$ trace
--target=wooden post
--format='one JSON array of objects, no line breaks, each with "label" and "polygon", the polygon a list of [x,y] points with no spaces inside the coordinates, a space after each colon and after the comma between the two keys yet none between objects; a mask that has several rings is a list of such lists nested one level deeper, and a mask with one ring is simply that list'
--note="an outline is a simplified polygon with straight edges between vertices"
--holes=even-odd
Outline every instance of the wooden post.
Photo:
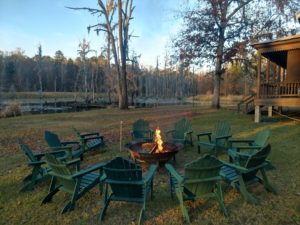
[{"label": "wooden post", "polygon": [[255,116],[254,121],[255,123],[259,123],[261,119],[261,109],[259,105],[256,105],[255,108]]},{"label": "wooden post", "polygon": [[[261,53],[262,52],[258,51],[258,57],[257,78],[257,94],[256,98],[259,99],[260,97],[260,84],[261,68]],[[255,105],[255,116],[254,121],[255,123],[259,123],[261,119],[261,110],[260,105]]]},{"label": "wooden post", "polygon": [[258,55],[258,60],[257,75],[257,98],[260,98],[260,84],[261,68],[261,53],[259,50]]},{"label": "wooden post", "polygon": [[122,149],[122,131],[123,121],[120,121],[120,153]]},{"label": "wooden post", "polygon": [[268,117],[272,117],[272,116],[273,110],[272,112],[273,107],[272,106],[268,106]]},{"label": "wooden post", "polygon": [[269,83],[270,68],[270,61],[271,60],[267,59],[266,72],[266,82]]}]

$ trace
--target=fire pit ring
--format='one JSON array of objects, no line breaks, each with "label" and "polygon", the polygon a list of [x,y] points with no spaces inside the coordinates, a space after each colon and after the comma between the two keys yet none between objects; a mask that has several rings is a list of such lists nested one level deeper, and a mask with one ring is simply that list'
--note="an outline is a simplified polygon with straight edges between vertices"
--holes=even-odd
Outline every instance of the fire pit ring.
[{"label": "fire pit ring", "polygon": [[159,152],[159,153],[154,152],[149,149],[143,147],[143,146],[148,145],[156,145],[153,143],[144,141],[140,141],[140,142],[131,143],[128,147],[130,155],[134,160],[141,163],[145,163],[152,164],[154,163],[159,165],[160,166],[164,165],[164,164],[172,158],[175,159],[175,155],[178,151],[178,147],[174,144],[166,142],[163,143],[163,152]]}]

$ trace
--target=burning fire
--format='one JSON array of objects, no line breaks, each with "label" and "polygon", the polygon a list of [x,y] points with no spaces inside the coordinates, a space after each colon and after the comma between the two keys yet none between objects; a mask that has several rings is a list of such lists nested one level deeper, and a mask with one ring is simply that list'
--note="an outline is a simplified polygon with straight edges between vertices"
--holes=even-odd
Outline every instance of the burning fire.
[{"label": "burning fire", "polygon": [[155,131],[155,142],[157,146],[157,148],[155,152],[158,153],[164,152],[163,151],[163,143],[161,135],[161,132],[158,126]]}]

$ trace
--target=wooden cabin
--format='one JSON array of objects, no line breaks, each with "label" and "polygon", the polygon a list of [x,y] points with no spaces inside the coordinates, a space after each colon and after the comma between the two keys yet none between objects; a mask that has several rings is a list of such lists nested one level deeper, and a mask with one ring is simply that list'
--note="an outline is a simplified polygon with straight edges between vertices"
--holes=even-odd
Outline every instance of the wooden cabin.
[{"label": "wooden cabin", "polygon": [[258,52],[257,84],[257,92],[254,100],[255,118],[255,122],[260,122],[261,118],[261,109],[264,105],[268,107],[268,115],[271,117],[274,107],[281,109],[285,107],[291,107],[300,108],[300,34],[296,35],[286,37],[273,40],[256,43],[252,45]]}]

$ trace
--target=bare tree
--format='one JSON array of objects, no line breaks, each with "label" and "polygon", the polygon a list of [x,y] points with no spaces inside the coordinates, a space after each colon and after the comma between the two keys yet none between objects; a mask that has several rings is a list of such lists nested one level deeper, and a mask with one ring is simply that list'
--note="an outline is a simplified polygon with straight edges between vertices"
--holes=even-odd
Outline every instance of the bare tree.
[{"label": "bare tree", "polygon": [[77,50],[79,54],[83,64],[83,70],[84,82],[85,100],[89,99],[88,98],[87,94],[88,90],[87,74],[86,55],[91,51],[90,48],[90,43],[85,40],[85,37],[82,42],[80,42],[78,46],[81,49]]},{"label": "bare tree", "polygon": [[40,43],[38,46],[38,52],[36,56],[36,66],[37,74],[39,82],[39,86],[40,102],[41,111],[42,113],[43,105],[42,100],[43,84],[42,74],[43,66],[42,49],[42,47]]},{"label": "bare tree", "polygon": [[[130,37],[129,33],[129,29],[130,21],[132,18],[132,14],[134,10],[133,0],[123,0],[125,1],[117,0],[107,0],[106,4],[104,4],[103,0],[98,0],[99,9],[87,8],[86,7],[78,8],[69,7],[67,8],[78,10],[85,10],[89,11],[93,15],[97,15],[100,17],[104,17],[104,22],[100,22],[94,25],[88,26],[88,31],[93,28],[98,34],[101,30],[105,32],[109,35],[108,41],[111,44],[114,61],[117,72],[118,78],[118,87],[119,109],[128,109],[127,82],[127,78],[126,63],[128,55],[128,42]],[[113,22],[115,11],[118,10],[118,23]],[[117,26],[118,30],[118,35],[114,34],[114,30]]]}]

